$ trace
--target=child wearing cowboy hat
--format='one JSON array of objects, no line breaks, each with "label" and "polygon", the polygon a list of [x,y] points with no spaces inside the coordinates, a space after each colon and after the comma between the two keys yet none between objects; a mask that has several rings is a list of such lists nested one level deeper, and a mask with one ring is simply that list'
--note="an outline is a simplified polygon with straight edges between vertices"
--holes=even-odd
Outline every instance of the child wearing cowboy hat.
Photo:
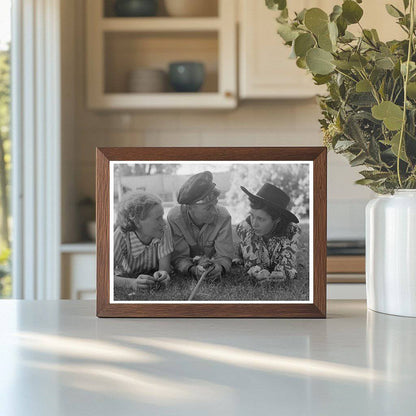
[{"label": "child wearing cowboy hat", "polygon": [[300,234],[299,219],[287,209],[290,199],[286,193],[274,185],[266,182],[255,195],[242,186],[242,191],[248,195],[250,202],[250,215],[237,226],[236,232],[240,239],[239,248],[239,254],[249,275],[261,282],[270,281],[282,281],[295,278],[297,274],[296,265],[296,258],[298,239]]}]

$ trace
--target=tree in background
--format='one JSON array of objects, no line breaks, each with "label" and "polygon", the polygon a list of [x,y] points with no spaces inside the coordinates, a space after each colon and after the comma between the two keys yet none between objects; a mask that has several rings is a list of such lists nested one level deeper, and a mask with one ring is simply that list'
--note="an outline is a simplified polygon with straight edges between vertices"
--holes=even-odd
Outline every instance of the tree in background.
[{"label": "tree in background", "polygon": [[11,162],[10,153],[10,72],[10,52],[8,48],[7,50],[0,50],[0,206],[1,210],[0,215],[0,224],[2,244],[8,248],[10,247],[9,228],[8,219],[9,221],[9,183]]},{"label": "tree in background", "polygon": [[114,173],[115,187],[117,196],[121,195],[130,190],[124,188],[121,183],[121,178],[128,176],[144,176],[155,175],[159,174],[170,175],[175,174],[181,164],[148,164],[126,163],[122,164],[116,164],[114,168]]},{"label": "tree in background", "polygon": [[249,201],[245,193],[241,191],[240,186],[244,186],[251,192],[256,193],[264,183],[268,182],[280,188],[290,196],[291,201],[289,208],[292,212],[300,218],[307,218],[309,215],[309,166],[302,164],[282,164],[278,165],[274,164],[237,164],[232,166],[231,175],[231,188],[226,194],[227,207],[233,219],[233,223],[237,223],[243,220],[247,215],[249,211]]},{"label": "tree in background", "polygon": [[10,46],[5,50],[0,49],[0,298],[5,297],[10,297],[11,293],[10,260],[10,244],[9,221],[9,204],[11,157],[10,152],[11,148],[10,133]]}]

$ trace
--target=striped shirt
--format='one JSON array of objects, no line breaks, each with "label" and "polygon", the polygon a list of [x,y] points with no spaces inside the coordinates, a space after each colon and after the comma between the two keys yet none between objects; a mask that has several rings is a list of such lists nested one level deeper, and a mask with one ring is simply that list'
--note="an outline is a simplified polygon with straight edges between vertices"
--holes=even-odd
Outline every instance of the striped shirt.
[{"label": "striped shirt", "polygon": [[123,232],[118,226],[114,233],[114,271],[116,275],[126,277],[137,278],[139,274],[145,273],[146,274],[152,273],[159,269],[159,260],[172,253],[173,249],[172,235],[169,226],[166,226],[162,239],[158,239],[154,238],[148,245],[144,244],[137,236],[135,232]]}]

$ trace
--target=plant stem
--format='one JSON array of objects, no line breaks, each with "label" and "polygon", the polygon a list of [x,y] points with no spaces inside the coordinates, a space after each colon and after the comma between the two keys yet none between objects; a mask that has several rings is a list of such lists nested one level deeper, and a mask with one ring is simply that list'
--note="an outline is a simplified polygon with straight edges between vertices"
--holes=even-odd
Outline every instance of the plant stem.
[{"label": "plant stem", "polygon": [[335,71],[343,75],[351,80],[356,83],[357,83],[357,80],[341,71],[337,68],[335,68]]},{"label": "plant stem", "polygon": [[373,97],[374,97],[378,105],[380,102],[377,91],[368,76],[363,67],[362,66],[362,71],[359,72],[363,78],[364,79],[368,81],[371,87]]},{"label": "plant stem", "polygon": [[410,0],[410,27],[409,34],[408,51],[406,65],[406,71],[404,79],[404,105],[402,121],[398,151],[397,160],[397,172],[398,180],[400,188],[404,187],[403,186],[400,171],[400,158],[402,150],[404,135],[406,124],[407,93],[407,86],[409,78],[409,70],[412,53],[413,46],[414,26],[414,6],[415,0]]}]

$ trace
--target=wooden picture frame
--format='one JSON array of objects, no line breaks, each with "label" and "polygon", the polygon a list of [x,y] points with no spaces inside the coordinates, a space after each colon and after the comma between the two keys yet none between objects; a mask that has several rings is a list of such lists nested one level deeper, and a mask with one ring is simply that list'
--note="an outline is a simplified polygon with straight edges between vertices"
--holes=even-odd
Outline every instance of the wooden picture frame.
[{"label": "wooden picture frame", "polygon": [[[323,147],[216,147],[188,148],[179,147],[167,148],[152,147],[142,148],[96,148],[96,183],[97,253],[97,297],[96,312],[98,317],[202,317],[231,318],[326,318],[326,270],[327,184],[327,149]],[[110,184],[110,162],[127,163],[131,162],[158,161],[176,161],[180,162],[193,161],[242,163],[290,162],[297,163],[310,162],[312,176],[310,178],[311,187],[310,222],[309,228],[313,236],[310,246],[310,257],[312,266],[309,271],[313,284],[310,289],[311,296],[307,302],[206,302],[202,301],[189,303],[185,301],[166,302],[116,303],[110,297],[110,274],[114,272],[110,268],[110,233],[114,226],[110,221],[110,205],[113,195]]]}]

